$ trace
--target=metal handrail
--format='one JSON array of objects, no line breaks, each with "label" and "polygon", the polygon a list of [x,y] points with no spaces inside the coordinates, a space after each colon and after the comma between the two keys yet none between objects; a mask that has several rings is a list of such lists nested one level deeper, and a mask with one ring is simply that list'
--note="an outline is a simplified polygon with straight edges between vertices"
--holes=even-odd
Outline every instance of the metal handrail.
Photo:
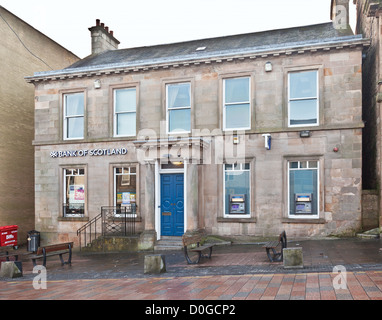
[{"label": "metal handrail", "polygon": [[[82,235],[84,235],[84,248],[89,243],[96,239],[98,234],[102,236],[111,235],[123,235],[121,236],[135,235],[135,226],[137,218],[136,213],[136,205],[132,204],[129,208],[123,207],[101,207],[101,213],[88,222],[76,231],[79,238],[79,246],[81,251],[82,245]],[[101,222],[101,230],[97,232],[97,223]],[[87,240],[87,234],[90,237],[89,242]]]},{"label": "metal handrail", "polygon": [[89,243],[93,242],[92,241],[92,227],[94,224],[94,239],[98,238],[97,237],[97,220],[98,222],[101,218],[102,220],[102,211],[101,213],[77,230],[77,236],[79,236],[79,246],[81,251],[82,245],[81,241],[82,237],[81,236],[84,231],[84,242],[85,242],[84,246],[87,246],[87,231],[89,228],[89,232],[90,238]]}]

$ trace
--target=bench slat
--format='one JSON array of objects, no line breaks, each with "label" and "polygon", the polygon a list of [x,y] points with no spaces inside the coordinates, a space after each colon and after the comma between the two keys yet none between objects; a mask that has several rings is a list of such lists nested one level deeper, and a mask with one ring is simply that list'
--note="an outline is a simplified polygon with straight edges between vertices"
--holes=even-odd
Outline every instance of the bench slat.
[{"label": "bench slat", "polygon": [[204,249],[208,249],[214,246],[215,245],[203,245],[205,246],[201,246],[190,249],[188,250],[191,251],[196,252],[206,250]]}]

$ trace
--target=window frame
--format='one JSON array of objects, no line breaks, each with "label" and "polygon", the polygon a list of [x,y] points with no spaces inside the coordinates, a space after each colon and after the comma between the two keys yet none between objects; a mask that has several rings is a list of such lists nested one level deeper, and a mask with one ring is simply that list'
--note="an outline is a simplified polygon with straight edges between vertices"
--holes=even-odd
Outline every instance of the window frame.
[{"label": "window frame", "polygon": [[[130,168],[134,167],[135,168],[136,184],[136,198],[135,196],[136,211],[134,217],[139,217],[140,207],[139,203],[140,199],[139,193],[140,187],[140,183],[139,164],[135,162],[129,162],[127,163],[111,163],[109,167],[110,177],[110,185],[109,189],[110,195],[110,200],[109,202],[111,206],[116,208],[117,206],[117,201],[116,196],[117,188],[116,181],[117,183],[116,174],[116,169],[121,168]],[[116,214],[115,217],[120,217],[121,215]],[[128,216],[132,216],[131,214]]]},{"label": "window frame", "polygon": [[[309,159],[302,158],[297,159],[287,159],[286,163],[287,169],[287,217],[290,219],[318,219],[320,218],[321,192],[322,185],[321,176],[321,171],[322,163],[319,158],[307,158]],[[292,168],[292,171],[306,170],[310,170],[315,169],[317,177],[317,203],[316,214],[291,214],[291,207],[290,194],[291,190],[290,171],[291,171],[290,164],[294,162],[299,162],[298,168]],[[300,163],[307,162],[307,168],[300,168]],[[316,162],[317,166],[316,168],[309,166],[309,162]]]},{"label": "window frame", "polygon": [[[86,120],[85,122],[86,114],[86,95],[84,90],[77,90],[75,91],[63,92],[62,94],[63,106],[62,110],[63,120],[63,140],[68,141],[77,140],[81,140],[85,139],[86,125]],[[67,116],[66,114],[67,102],[66,97],[70,95],[75,95],[78,94],[82,94],[83,96],[83,114],[81,115]],[[72,138],[68,137],[68,131],[67,133],[69,119],[73,119],[74,118],[82,118],[83,120],[83,129],[82,136],[80,137],[74,137]]]},{"label": "window frame", "polygon": [[[113,137],[119,138],[120,137],[133,137],[137,136],[138,126],[137,120],[138,118],[138,97],[139,91],[136,85],[131,85],[133,86],[116,86],[112,88],[112,94],[113,100],[112,104],[113,118]],[[116,95],[118,90],[135,90],[135,111],[132,111],[116,112]],[[118,134],[118,114],[133,114],[131,113],[135,113],[135,134],[129,135],[122,134]]]},{"label": "window frame", "polygon": [[[62,211],[63,209],[62,216],[65,218],[70,218],[85,217],[87,213],[87,193],[88,195],[87,188],[87,166],[70,165],[66,165],[61,168],[62,184],[61,182],[62,194]],[[83,213],[81,214],[68,214],[66,213],[67,197],[67,177],[72,176],[74,176],[72,175],[67,175],[67,170],[82,170],[85,172],[82,174],[74,175],[75,176],[83,176],[84,178],[84,196]]]},{"label": "window frame", "polygon": [[[185,81],[171,82],[169,82],[165,83],[165,102],[166,124],[166,134],[170,135],[173,134],[187,134],[191,133],[193,124],[193,119],[192,121],[193,116],[192,109],[193,111],[192,104],[193,106],[192,89],[193,85],[192,81],[186,80]],[[169,108],[169,87],[172,86],[178,85],[182,85],[183,84],[188,84],[189,86],[189,90],[190,102],[189,106],[174,108]],[[189,109],[190,111],[190,128],[188,131],[184,130],[170,131],[170,112],[174,110],[187,110]]]},{"label": "window frame", "polygon": [[[312,67],[314,68],[305,69],[289,70],[287,73],[287,127],[291,128],[312,127],[320,126],[320,69],[317,67]],[[291,87],[290,78],[291,74],[303,73],[306,72],[316,72],[316,79],[317,83],[316,88],[316,97],[311,97],[297,98],[291,99]],[[300,101],[313,100],[314,98],[316,101],[316,123],[292,124],[291,123],[291,102],[296,101]]]},{"label": "window frame", "polygon": [[[223,131],[232,131],[247,130],[251,130],[252,128],[252,102],[251,104],[252,98],[252,77],[249,75],[234,75],[236,76],[231,76],[222,78],[222,90],[223,118]],[[244,78],[248,79],[248,92],[249,94],[248,101],[226,103],[226,81],[229,80],[238,79],[242,79]],[[248,104],[248,113],[249,125],[248,127],[236,128],[227,128],[226,117],[226,111],[228,104],[229,106],[238,105],[242,105],[244,104]]]},{"label": "window frame", "polygon": [[[223,200],[223,218],[227,218],[231,219],[240,218],[238,219],[245,218],[249,218],[248,219],[252,217],[252,202],[253,198],[252,193],[252,171],[253,165],[252,161],[247,161],[249,162],[237,163],[238,164],[232,163],[234,164],[228,163],[223,163],[222,169],[223,185],[223,190],[222,194]],[[225,179],[227,171],[230,172],[237,172],[239,171],[244,172],[248,172],[249,174],[249,196],[247,209],[246,209],[248,213],[244,214],[232,214],[226,213],[226,209],[228,204],[226,202],[226,183]],[[232,165],[232,169],[231,170],[226,170],[226,165]],[[236,165],[240,166],[240,170],[235,170],[234,167]],[[243,169],[244,165],[249,165],[249,169]]]}]

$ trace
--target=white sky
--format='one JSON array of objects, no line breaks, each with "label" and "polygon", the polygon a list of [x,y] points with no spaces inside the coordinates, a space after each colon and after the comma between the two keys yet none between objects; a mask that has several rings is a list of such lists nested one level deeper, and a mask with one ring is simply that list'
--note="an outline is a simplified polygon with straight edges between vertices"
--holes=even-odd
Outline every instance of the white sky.
[{"label": "white sky", "polygon": [[[68,0],[61,1],[43,0],[0,0],[2,6],[29,24],[81,58],[85,57],[90,54],[91,48],[90,32],[88,28],[95,25],[95,20],[99,19],[114,32],[114,36],[121,42],[119,48],[125,48],[168,43],[266,30],[306,25],[326,22],[330,22],[330,6],[331,0],[180,0]],[[355,17],[355,7],[350,0],[351,17]]]}]

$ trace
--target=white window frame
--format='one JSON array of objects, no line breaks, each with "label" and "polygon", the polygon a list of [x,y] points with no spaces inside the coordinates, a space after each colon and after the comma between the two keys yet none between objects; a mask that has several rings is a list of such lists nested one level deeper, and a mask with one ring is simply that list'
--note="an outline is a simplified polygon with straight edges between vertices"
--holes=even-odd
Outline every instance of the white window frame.
[{"label": "white window frame", "polygon": [[[173,82],[175,83],[170,83],[166,84],[166,133],[169,134],[186,133],[184,134],[191,133],[192,127],[192,111],[191,107],[192,103],[191,88],[191,82]],[[169,108],[169,88],[170,86],[179,85],[184,85],[186,84],[189,86],[189,90],[190,102],[189,106],[180,107],[174,108]],[[176,110],[186,110],[189,109],[190,111],[190,130],[187,131],[183,130],[178,130],[170,131],[170,124],[169,120],[170,116],[169,116],[171,111]]]},{"label": "white window frame", "polygon": [[[137,119],[137,88],[135,87],[127,87],[123,88],[117,88],[113,89],[113,117],[114,127],[113,131],[114,137],[133,137],[137,135],[137,123],[136,125]],[[117,112],[116,109],[116,102],[117,104],[116,94],[118,90],[134,90],[136,98],[135,103],[135,111],[129,111]],[[136,127],[135,134],[128,135],[118,134],[118,115],[120,114],[135,114],[135,125]]]},{"label": "white window frame", "polygon": [[[320,102],[319,91],[320,82],[319,84],[319,70],[315,69],[310,69],[308,70],[292,71],[288,73],[288,127],[308,127],[319,126],[320,122],[319,109]],[[305,73],[303,72],[316,72],[317,82],[316,91],[316,95],[315,97],[311,97],[297,98],[291,99],[290,94],[291,85],[290,84],[290,78],[291,74],[301,73]],[[291,113],[291,102],[296,101],[312,100],[315,99],[316,101],[316,123],[310,124],[291,124],[290,111]]]},{"label": "white window frame", "polygon": [[[224,163],[223,166],[223,217],[226,218],[251,218],[252,194],[252,188],[251,173],[252,165],[249,161],[245,163],[241,163],[235,164]],[[226,185],[225,178],[226,172],[249,172],[249,193],[248,206],[247,211],[250,213],[244,214],[226,214],[226,206],[228,205],[226,202]],[[225,165],[232,165],[232,168],[227,170]],[[245,169],[244,166],[247,164],[249,167],[249,169]],[[240,168],[236,169],[235,168],[236,164]]]},{"label": "white window frame", "polygon": [[[76,176],[83,176],[85,181],[84,182],[84,213],[82,214],[65,214],[64,217],[81,217],[85,216],[86,210],[87,195],[86,174],[86,168],[82,167],[64,167],[62,172],[63,174],[63,205],[65,206],[67,203],[67,197],[66,199],[67,193],[67,177]],[[74,170],[78,170],[78,174],[74,174],[73,172]],[[83,174],[80,173],[80,170],[82,170]],[[68,174],[68,171],[72,172]]]},{"label": "white window frame", "polygon": [[[85,96],[84,92],[73,92],[69,93],[64,93],[63,96],[63,102],[64,100],[63,107],[63,117],[64,121],[63,126],[63,134],[64,140],[75,140],[84,139],[85,123]],[[83,95],[84,109],[84,113],[81,115],[74,115],[68,116],[66,115],[67,101],[66,97],[70,95],[78,95],[76,94],[81,94]],[[72,138],[68,137],[68,131],[67,133],[69,119],[73,119],[71,118],[82,118],[83,120],[83,132],[81,137],[74,137]]]},{"label": "white window frame", "polygon": [[[239,76],[241,77],[236,77],[224,78],[223,81],[223,131],[227,131],[227,130],[231,131],[238,130],[250,130],[251,128],[251,124],[252,120],[251,116],[252,114],[251,109],[251,77],[249,76]],[[242,79],[240,78],[244,78],[248,79],[249,93],[248,101],[237,102],[231,103],[226,103],[226,80],[238,79]],[[227,128],[226,119],[226,107],[228,106],[241,105],[243,104],[247,104],[249,105],[248,110],[249,127],[235,128]]]},{"label": "white window frame", "polygon": [[[287,187],[288,191],[287,195],[288,207],[287,206],[288,214],[288,218],[295,219],[319,219],[320,213],[320,163],[319,159],[301,160],[291,160],[287,161]],[[303,215],[301,214],[290,214],[291,210],[290,195],[290,171],[312,170],[313,169],[317,170],[317,203],[316,214]],[[294,162],[298,162],[298,168],[290,168],[290,164]],[[315,162],[317,163],[317,167],[310,167],[309,163],[311,162]],[[305,168],[300,168],[302,162],[307,162],[307,167]]]},{"label": "white window frame", "polygon": [[[117,208],[117,176],[130,175],[135,175],[136,177],[136,196],[135,201],[136,207],[136,211],[135,215],[130,214],[127,216],[132,216],[137,217],[137,206],[138,198],[137,200],[138,194],[138,184],[137,173],[137,169],[136,165],[128,164],[124,165],[120,165],[113,167],[113,206]],[[136,172],[134,173],[130,171],[133,166],[136,170]],[[122,169],[122,173],[117,173],[117,169]],[[118,217],[122,215],[116,214],[114,215]],[[125,169],[128,169],[128,172],[125,172]]]}]

